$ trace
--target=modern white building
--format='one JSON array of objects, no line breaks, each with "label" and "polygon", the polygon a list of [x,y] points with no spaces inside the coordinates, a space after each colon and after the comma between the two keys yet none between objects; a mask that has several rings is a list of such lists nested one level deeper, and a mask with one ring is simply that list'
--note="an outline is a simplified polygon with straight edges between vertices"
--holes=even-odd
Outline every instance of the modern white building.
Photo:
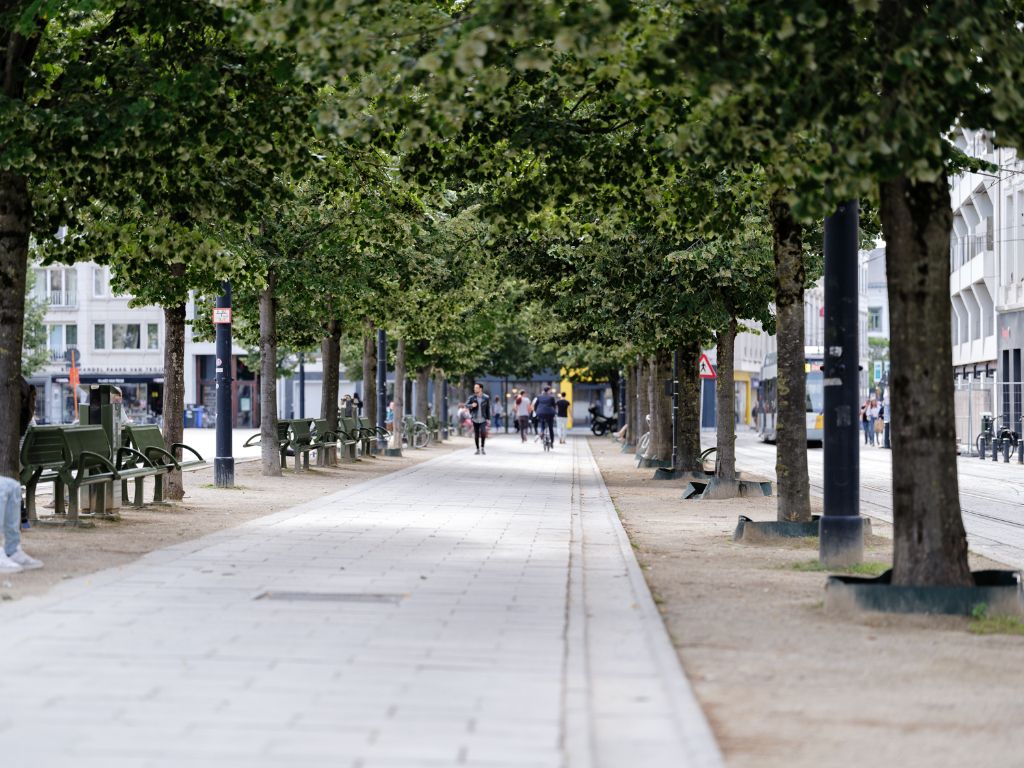
[{"label": "modern white building", "polygon": [[977,434],[981,411],[990,411],[1005,425],[1020,431],[1024,411],[1021,404],[1022,354],[1024,347],[1024,163],[1013,149],[996,147],[991,132],[956,128],[952,140],[965,153],[998,166],[996,172],[964,173],[950,179],[953,220],[950,250],[950,287],[954,375],[960,392],[971,391],[970,404],[965,396],[958,396],[958,433]]}]

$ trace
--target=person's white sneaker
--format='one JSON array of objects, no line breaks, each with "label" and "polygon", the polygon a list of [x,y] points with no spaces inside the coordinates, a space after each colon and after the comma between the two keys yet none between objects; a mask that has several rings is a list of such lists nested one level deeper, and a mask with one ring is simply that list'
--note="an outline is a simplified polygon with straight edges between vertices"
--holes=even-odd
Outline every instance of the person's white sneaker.
[{"label": "person's white sneaker", "polygon": [[30,556],[19,546],[15,553],[9,556],[9,560],[21,567],[24,570],[29,570],[38,569],[43,567],[43,563],[39,560]]},{"label": "person's white sneaker", "polygon": [[24,568],[15,562],[0,550],[0,574],[11,574],[21,572]]}]

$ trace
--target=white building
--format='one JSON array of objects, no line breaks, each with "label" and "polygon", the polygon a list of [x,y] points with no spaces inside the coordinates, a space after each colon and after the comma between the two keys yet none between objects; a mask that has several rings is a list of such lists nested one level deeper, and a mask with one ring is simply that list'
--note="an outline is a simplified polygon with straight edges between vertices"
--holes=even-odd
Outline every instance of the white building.
[{"label": "white building", "polygon": [[950,180],[953,221],[950,250],[950,282],[953,358],[954,372],[960,392],[973,391],[968,418],[966,397],[958,396],[958,432],[961,439],[978,432],[980,410],[992,411],[1007,426],[1019,430],[1024,412],[1021,401],[1022,353],[1024,346],[1024,164],[1013,149],[995,147],[991,132],[956,128],[952,140],[963,152],[999,166],[996,172],[958,174]]}]

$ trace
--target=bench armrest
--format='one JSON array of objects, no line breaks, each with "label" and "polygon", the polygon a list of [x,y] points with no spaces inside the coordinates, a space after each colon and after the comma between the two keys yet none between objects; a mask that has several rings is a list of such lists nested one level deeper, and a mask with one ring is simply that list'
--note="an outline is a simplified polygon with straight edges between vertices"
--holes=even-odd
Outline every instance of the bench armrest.
[{"label": "bench armrest", "polygon": [[182,443],[175,443],[171,445],[171,452],[173,453],[174,450],[179,448],[183,450],[187,450],[196,456],[199,461],[203,462],[205,461],[201,455],[193,448],[189,446]]},{"label": "bench armrest", "polygon": [[259,444],[261,437],[261,433],[257,433],[246,440],[242,447],[251,447]]},{"label": "bench armrest", "polygon": [[125,468],[122,461],[122,458],[125,454],[137,457],[143,461],[146,466],[152,467],[153,463],[147,456],[136,450],[126,446],[118,448],[116,455],[116,466],[118,471]]},{"label": "bench armrest", "polygon": [[100,454],[89,451],[82,451],[79,455],[77,470],[79,474],[83,473],[85,469],[85,458],[94,458],[100,460],[113,474],[115,478],[119,477],[119,471],[108,458]]},{"label": "bench armrest", "polygon": [[150,454],[155,452],[157,455],[161,455],[169,459],[176,469],[180,469],[180,465],[176,457],[171,453],[161,448],[154,446],[152,446],[146,450],[147,457],[152,461],[152,458]]}]

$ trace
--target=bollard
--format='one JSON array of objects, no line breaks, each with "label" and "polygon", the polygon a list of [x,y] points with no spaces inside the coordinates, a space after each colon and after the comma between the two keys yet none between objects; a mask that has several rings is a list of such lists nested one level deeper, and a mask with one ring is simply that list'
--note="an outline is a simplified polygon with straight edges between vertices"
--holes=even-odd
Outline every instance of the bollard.
[{"label": "bollard", "polygon": [[1000,445],[1001,441],[997,436],[992,439],[992,453],[991,457],[993,462],[998,462]]},{"label": "bollard", "polygon": [[984,434],[980,436],[980,443],[979,458],[984,461],[987,457],[987,439]]},{"label": "bollard", "polygon": [[1017,448],[1018,462],[1020,465],[1024,465],[1024,437],[1019,438],[1016,444]]},{"label": "bollard", "polygon": [[1003,458],[1005,464],[1010,462],[1011,439],[1008,437],[1002,440],[1003,448]]}]

